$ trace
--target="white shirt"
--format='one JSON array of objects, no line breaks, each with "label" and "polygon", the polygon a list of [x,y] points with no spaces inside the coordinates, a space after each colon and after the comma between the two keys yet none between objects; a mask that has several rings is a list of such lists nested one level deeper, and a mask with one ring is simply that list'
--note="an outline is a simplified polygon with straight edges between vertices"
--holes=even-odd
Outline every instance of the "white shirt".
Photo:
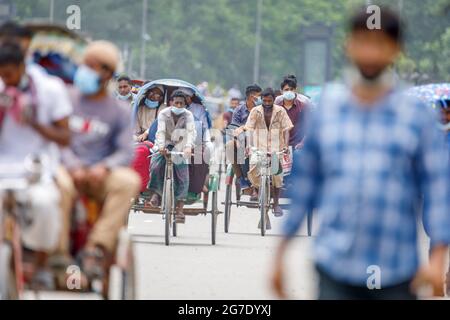
[{"label": "white shirt", "polygon": [[[45,175],[51,177],[56,171],[59,161],[59,149],[56,144],[45,139],[41,135],[28,125],[18,123],[15,119],[7,114],[4,119],[0,133],[0,176],[5,176],[5,169],[15,163],[14,173],[8,170],[8,176],[13,175],[23,174],[23,170],[19,169],[29,155],[41,155],[46,163],[46,167]],[[69,116],[72,112],[72,107],[65,84],[58,78],[47,74],[40,68],[36,66],[28,65],[26,71],[33,81],[36,90],[37,110],[37,122],[42,125],[48,126],[55,122]]]}]

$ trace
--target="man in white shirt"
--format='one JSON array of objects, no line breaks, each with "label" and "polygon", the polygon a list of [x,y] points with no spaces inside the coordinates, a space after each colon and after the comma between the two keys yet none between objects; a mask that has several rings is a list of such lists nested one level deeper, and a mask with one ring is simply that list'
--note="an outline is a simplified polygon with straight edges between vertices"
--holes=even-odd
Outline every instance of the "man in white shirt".
[{"label": "man in white shirt", "polygon": [[[38,286],[48,287],[52,285],[51,275],[47,268],[47,257],[56,247],[60,231],[61,221],[59,210],[60,194],[54,180],[57,158],[56,159],[57,145],[66,146],[70,141],[70,132],[68,128],[68,117],[73,111],[64,84],[57,78],[45,74],[35,68],[26,68],[24,52],[20,45],[14,42],[5,42],[0,45],[0,78],[4,89],[12,90],[16,92],[19,99],[16,104],[7,109],[0,106],[0,167],[7,168],[12,164],[19,168],[28,156],[38,157],[43,161],[44,167],[41,181],[30,186],[24,195],[30,201],[30,209],[31,223],[22,230],[22,240],[25,247],[34,252],[37,268],[34,279]],[[0,178],[13,175],[17,176],[25,174],[25,168],[12,172],[0,171]]]}]

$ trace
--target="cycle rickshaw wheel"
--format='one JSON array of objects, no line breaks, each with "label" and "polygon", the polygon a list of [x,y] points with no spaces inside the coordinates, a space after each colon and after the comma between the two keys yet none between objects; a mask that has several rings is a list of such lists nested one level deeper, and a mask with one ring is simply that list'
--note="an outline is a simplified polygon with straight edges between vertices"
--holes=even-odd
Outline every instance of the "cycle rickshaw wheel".
[{"label": "cycle rickshaw wheel", "polygon": [[232,185],[231,183],[226,185],[225,207],[224,220],[224,229],[225,233],[228,233],[229,232],[229,228],[231,212],[231,208],[232,198],[231,200],[232,192]]},{"label": "cycle rickshaw wheel", "polygon": [[165,227],[165,244],[167,247],[170,243],[170,237],[172,218],[172,199],[172,183],[171,179],[167,179],[165,183],[164,201],[164,205]]},{"label": "cycle rickshaw wheel", "polygon": [[260,215],[261,229],[260,227],[261,232],[261,236],[265,236],[266,230],[266,219],[268,215],[269,205],[269,199],[270,201],[269,194],[270,186],[268,186],[268,180],[266,176],[262,176],[261,178],[260,199]]},{"label": "cycle rickshaw wheel", "polygon": [[212,245],[215,245],[216,243],[216,235],[217,223],[218,203],[218,196],[217,191],[214,191],[212,195],[212,202],[211,221],[211,233]]}]

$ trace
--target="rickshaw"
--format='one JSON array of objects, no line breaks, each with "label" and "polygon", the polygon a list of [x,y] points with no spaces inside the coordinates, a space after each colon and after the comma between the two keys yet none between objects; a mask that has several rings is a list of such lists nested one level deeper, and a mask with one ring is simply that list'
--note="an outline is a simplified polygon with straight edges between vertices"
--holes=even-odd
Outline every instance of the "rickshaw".
[{"label": "rickshaw", "polygon": [[[28,208],[28,198],[24,195],[27,188],[40,181],[42,177],[43,168],[48,167],[50,162],[48,158],[37,155],[30,155],[23,164],[2,165],[0,169],[1,177],[0,182],[0,300],[23,299],[27,290],[33,290],[35,297],[39,297],[40,289],[33,286],[30,281],[33,268],[33,264],[24,260],[21,238],[21,230],[29,223]],[[109,287],[104,287],[104,278],[98,277],[90,279],[90,291],[109,299],[122,299],[131,300],[135,299],[135,284],[134,259],[130,236],[124,227],[120,232],[114,259],[109,271]],[[87,235],[86,231],[91,228],[98,217],[99,211],[83,210],[84,212],[88,211],[95,216],[80,216],[79,212],[73,217],[79,222],[73,224],[73,230],[79,234]],[[83,245],[86,238],[81,241],[79,236],[77,239],[71,239],[72,245]],[[64,272],[68,275],[75,270],[72,265]],[[74,287],[74,292],[81,293],[78,288]]]},{"label": "rickshaw", "polygon": [[29,48],[33,61],[41,66],[50,74],[61,78],[65,83],[72,84],[74,76],[83,56],[84,49],[87,44],[87,39],[76,33],[69,30],[62,26],[44,23],[31,23],[26,26],[31,29],[34,34]]},{"label": "rickshaw", "polygon": [[[179,155],[173,152],[169,152],[166,165],[166,181],[161,201],[161,207],[155,209],[147,204],[151,194],[148,191],[141,193],[140,197],[136,199],[131,211],[138,212],[142,212],[146,214],[160,214],[165,222],[165,245],[169,246],[171,235],[177,237],[177,225],[174,218],[175,210],[175,206],[173,192],[172,167],[172,156]],[[219,182],[218,166],[212,156],[209,167],[209,174],[205,180],[205,185],[209,191],[203,193],[203,208],[197,208],[189,207],[201,200],[197,197],[189,196],[185,203],[183,211],[186,216],[211,215],[211,241],[212,245],[216,245],[216,235],[217,215],[220,213],[218,209],[218,192]],[[140,102],[145,96],[149,89],[157,85],[164,86],[164,102],[168,104],[170,95],[178,88],[187,88],[193,90],[194,94],[193,101],[204,105],[204,97],[195,86],[185,81],[174,79],[163,79],[150,82],[141,87],[136,97],[132,108],[136,111]],[[156,121],[150,129],[149,140],[154,143],[154,135],[156,132]],[[211,207],[209,208],[209,194],[211,194]]]},{"label": "rickshaw", "polygon": [[[0,181],[0,206],[0,236],[1,254],[0,258],[1,266],[0,280],[2,295],[0,299],[22,299],[28,286],[27,277],[24,273],[24,263],[22,259],[22,248],[20,236],[20,230],[26,216],[26,198],[24,204],[22,197],[17,197],[34,181],[39,178],[40,171],[35,170],[26,177]],[[68,84],[72,84],[74,75],[80,63],[87,40],[81,36],[59,25],[33,23],[27,26],[33,31],[34,35],[30,45],[30,51],[34,62],[40,65],[50,74],[58,77]],[[105,279],[91,279],[90,284],[90,291],[109,299],[135,299],[134,255],[131,238],[125,226],[120,232],[117,246],[109,272],[109,288],[103,286]],[[99,210],[91,210],[89,199],[80,199],[75,207],[72,217],[71,246],[79,249],[83,246],[89,232],[99,216]],[[39,163],[45,167],[45,158],[35,156],[33,161],[26,160],[25,168],[39,168]],[[69,270],[61,265],[52,265],[52,271],[57,275],[59,270],[65,275]],[[57,291],[66,291],[71,288],[58,288]],[[8,174],[15,170],[6,168]],[[35,296],[38,296],[39,290],[35,291]],[[74,289],[78,295],[81,291]],[[5,202],[9,205],[1,207]],[[77,250],[73,250],[74,257]]]},{"label": "rickshaw", "polygon": [[432,84],[424,85],[413,87],[407,90],[407,94],[416,97],[428,106],[435,109],[439,107],[439,106],[443,107],[447,106],[448,102],[450,99],[450,83],[442,83],[438,84]]},{"label": "rickshaw", "polygon": [[[428,106],[441,112],[442,119],[442,123],[440,125],[443,130],[448,131],[450,130],[450,123],[443,117],[448,117],[447,115],[450,111],[450,83],[442,83],[438,84],[431,84],[413,87],[407,90],[407,94],[416,97]],[[450,139],[450,134],[447,138]]]},{"label": "rickshaw", "polygon": [[[245,201],[241,200],[242,192],[239,184],[234,184],[235,175],[232,164],[228,164],[226,170],[225,185],[226,183],[225,200],[223,203],[225,207],[224,214],[224,232],[228,234],[231,216],[231,209],[234,204],[238,207],[243,206],[250,208],[259,209],[260,221],[259,225],[261,236],[265,236],[266,232],[266,223],[270,224],[269,211],[272,207],[271,200],[271,180],[272,174],[281,173],[281,169],[285,178],[289,176],[291,169],[283,164],[280,168],[278,165],[280,157],[289,157],[286,153],[282,152],[268,153],[263,152],[253,149],[257,159],[257,164],[260,168],[260,189],[258,195],[258,201]],[[307,212],[307,228],[308,236],[312,235],[312,212]],[[286,185],[282,188],[280,200],[282,199],[289,185]],[[227,133],[237,128],[236,126],[230,125],[227,128]],[[235,200],[233,203],[233,183],[235,186]],[[282,207],[287,205],[280,204]],[[237,136],[232,138],[236,140]],[[290,151],[291,156],[293,151]]]}]

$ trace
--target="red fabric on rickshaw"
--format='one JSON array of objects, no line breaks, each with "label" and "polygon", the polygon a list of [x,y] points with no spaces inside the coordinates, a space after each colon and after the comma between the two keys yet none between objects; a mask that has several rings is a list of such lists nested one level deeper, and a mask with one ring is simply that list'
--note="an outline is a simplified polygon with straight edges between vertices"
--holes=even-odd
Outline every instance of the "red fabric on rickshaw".
[{"label": "red fabric on rickshaw", "polygon": [[150,172],[149,170],[151,161],[149,157],[151,153],[151,149],[153,148],[153,144],[147,140],[146,142],[140,143],[136,146],[135,151],[135,156],[133,161],[132,166],[137,173],[138,173],[141,178],[141,192],[143,192],[147,189],[148,181],[149,183]]}]

